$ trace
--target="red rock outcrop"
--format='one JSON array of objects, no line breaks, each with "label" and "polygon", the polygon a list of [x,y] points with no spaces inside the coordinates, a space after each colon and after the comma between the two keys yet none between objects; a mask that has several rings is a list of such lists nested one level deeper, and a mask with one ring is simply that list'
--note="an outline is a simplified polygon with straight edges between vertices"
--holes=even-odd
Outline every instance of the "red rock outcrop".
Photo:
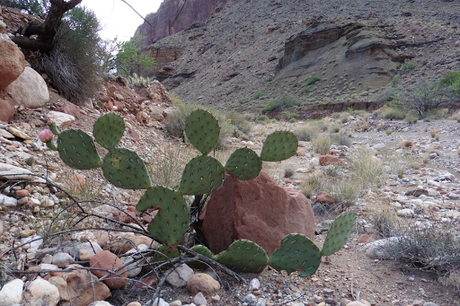
[{"label": "red rock outcrop", "polygon": [[280,244],[281,239],[286,235],[292,233],[300,233],[312,239],[314,235],[315,224],[314,215],[310,202],[304,195],[294,189],[286,189],[276,184],[264,171],[256,179],[248,181],[239,180],[231,175],[227,175],[222,186],[215,190],[200,216],[202,221],[201,230],[212,252],[216,254],[226,249],[235,240],[244,238],[254,241],[271,254]]},{"label": "red rock outcrop", "polygon": [[148,14],[145,18],[147,22],[145,22],[137,29],[136,33],[139,33],[146,38],[142,42],[144,47],[149,46],[153,42],[174,34],[187,28],[197,21],[203,21],[210,17],[212,12],[214,11],[219,4],[228,2],[231,0],[164,0],[156,13]]},{"label": "red rock outcrop", "polygon": [[23,53],[19,49],[16,44],[11,41],[6,35],[0,35],[0,58],[2,59],[0,62],[0,89],[4,89],[21,75],[25,68],[25,59]]}]

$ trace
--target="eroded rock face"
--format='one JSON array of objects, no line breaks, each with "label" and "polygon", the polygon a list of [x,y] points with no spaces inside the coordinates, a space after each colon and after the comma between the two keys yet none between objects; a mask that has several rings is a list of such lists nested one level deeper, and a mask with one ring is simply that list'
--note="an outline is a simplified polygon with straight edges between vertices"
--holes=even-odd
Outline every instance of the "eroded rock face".
[{"label": "eroded rock face", "polygon": [[256,179],[249,181],[239,180],[228,174],[225,179],[223,185],[213,192],[209,201],[199,217],[202,222],[201,230],[209,245],[212,252],[216,254],[226,249],[235,239],[249,239],[260,245],[270,255],[280,244],[281,239],[286,235],[292,233],[299,233],[313,239],[315,225],[314,214],[309,200],[301,193],[292,189],[286,189],[276,184],[264,171]]},{"label": "eroded rock face", "polygon": [[164,0],[157,12],[149,14],[145,18],[148,23],[144,22],[138,29],[136,32],[146,37],[143,41],[143,46],[148,46],[153,42],[170,35],[174,34],[191,26],[194,22],[206,20],[216,8],[219,4],[228,2],[231,0]]}]

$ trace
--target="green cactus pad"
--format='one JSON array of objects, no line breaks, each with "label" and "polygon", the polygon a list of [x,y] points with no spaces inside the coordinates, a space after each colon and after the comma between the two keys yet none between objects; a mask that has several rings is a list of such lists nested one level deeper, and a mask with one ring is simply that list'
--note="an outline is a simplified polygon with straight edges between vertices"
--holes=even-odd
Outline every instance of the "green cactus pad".
[{"label": "green cactus pad", "polygon": [[173,258],[178,257],[180,254],[179,250],[176,248],[168,248],[168,247],[164,245],[160,245],[157,249],[154,255],[154,261],[159,262],[167,260]]},{"label": "green cactus pad", "polygon": [[269,264],[278,271],[285,270],[289,273],[296,270],[300,270],[300,276],[305,277],[315,273],[321,261],[321,255],[317,246],[308,238],[300,234],[289,234],[282,239],[280,247],[273,252],[269,260]]},{"label": "green cactus pad", "polygon": [[[212,253],[206,246],[202,245],[195,245],[190,249],[202,255],[211,259],[214,259],[214,255]],[[197,269],[205,269],[209,266],[199,261],[194,261],[192,262],[186,263],[191,267]]]},{"label": "green cactus pad", "polygon": [[350,210],[341,214],[341,215],[337,217],[331,226],[326,237],[323,247],[321,251],[322,256],[327,256],[332,254],[336,252],[345,245],[351,233],[355,223],[356,215],[354,211]]},{"label": "green cactus pad", "polygon": [[295,154],[298,146],[298,140],[296,135],[291,132],[287,131],[275,131],[268,136],[264,142],[261,154],[261,159],[264,161],[281,161],[289,158]]},{"label": "green cactus pad", "polygon": [[246,147],[242,147],[233,152],[229,158],[224,168],[233,176],[243,180],[250,180],[256,178],[259,174],[262,168],[262,161],[256,153],[252,150]]},{"label": "green cactus pad", "polygon": [[143,196],[140,199],[136,207],[137,211],[142,211],[148,208],[159,209],[158,213],[148,226],[148,230],[153,237],[160,242],[169,246],[178,244],[182,240],[184,235],[188,228],[190,215],[189,207],[184,198],[179,195],[176,191],[160,186],[153,186],[145,192]]},{"label": "green cactus pad", "polygon": [[118,115],[113,113],[109,113],[99,118],[95,123],[93,129],[93,134],[97,142],[103,147],[109,150],[114,148],[118,143],[123,135],[125,129],[125,125],[124,121],[122,117]]},{"label": "green cactus pad", "polygon": [[183,172],[178,192],[187,195],[192,195],[205,194],[220,186],[222,183],[225,175],[223,165],[216,159],[207,155],[203,155],[194,158],[187,164]]},{"label": "green cactus pad", "polygon": [[245,239],[240,239],[242,240],[237,240],[232,243],[227,250],[220,253],[215,257],[216,261],[226,266],[230,269],[236,272],[253,273],[260,273],[265,267],[267,265],[268,257],[265,251],[260,246],[253,242]]},{"label": "green cactus pad", "polygon": [[130,150],[123,148],[117,148],[109,151],[103,159],[102,166],[104,177],[110,182],[117,187],[128,189],[142,189],[147,188],[152,184],[146,167],[144,163],[138,155],[138,154]]},{"label": "green cactus pad", "polygon": [[220,128],[217,119],[214,118],[212,114],[204,110],[196,110],[189,115],[186,120],[185,125],[185,133],[194,147],[196,148],[204,155],[208,154],[214,148],[218,141],[220,132]]},{"label": "green cactus pad", "polygon": [[57,147],[60,158],[70,167],[83,170],[96,168],[101,166],[101,161],[92,138],[84,132],[78,129],[68,129],[59,134],[57,142],[58,146]]}]

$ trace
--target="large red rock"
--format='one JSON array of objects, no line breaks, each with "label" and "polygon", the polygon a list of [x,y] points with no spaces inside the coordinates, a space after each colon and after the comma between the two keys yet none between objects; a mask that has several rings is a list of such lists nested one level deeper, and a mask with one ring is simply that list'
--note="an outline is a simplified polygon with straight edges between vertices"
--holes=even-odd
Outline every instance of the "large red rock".
[{"label": "large red rock", "polygon": [[223,185],[214,191],[208,203],[203,210],[200,216],[201,223],[201,230],[212,252],[216,254],[226,249],[235,239],[249,239],[260,245],[270,255],[280,244],[281,239],[286,235],[292,233],[299,233],[313,239],[315,226],[314,214],[309,200],[301,193],[292,189],[286,189],[276,184],[264,171],[255,180],[244,181],[227,174],[224,181]]},{"label": "large red rock", "polygon": [[327,155],[323,155],[319,157],[319,162],[321,166],[332,165],[340,166],[344,166],[345,165],[344,161],[339,158],[333,156]]},{"label": "large red rock", "polygon": [[25,68],[25,59],[23,53],[19,49],[16,44],[9,39],[6,35],[0,35],[0,89],[4,89],[21,75]]},{"label": "large red rock", "polygon": [[109,251],[100,251],[95,254],[90,260],[90,266],[93,268],[98,268],[107,270],[109,271],[99,270],[91,270],[91,272],[100,278],[104,276],[110,272],[111,270],[113,274],[103,280],[111,289],[117,289],[122,287],[126,285],[127,274],[124,268],[117,271],[118,268],[123,264],[121,260],[114,254]]}]

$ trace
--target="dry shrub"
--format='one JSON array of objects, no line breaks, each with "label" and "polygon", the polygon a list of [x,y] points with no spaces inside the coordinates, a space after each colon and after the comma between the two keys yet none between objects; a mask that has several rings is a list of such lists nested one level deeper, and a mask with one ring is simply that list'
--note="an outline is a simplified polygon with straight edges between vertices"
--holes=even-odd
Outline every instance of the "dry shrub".
[{"label": "dry shrub", "polygon": [[316,152],[323,155],[328,153],[330,147],[333,143],[333,142],[330,136],[326,134],[320,134],[312,140],[312,145],[315,151]]}]

